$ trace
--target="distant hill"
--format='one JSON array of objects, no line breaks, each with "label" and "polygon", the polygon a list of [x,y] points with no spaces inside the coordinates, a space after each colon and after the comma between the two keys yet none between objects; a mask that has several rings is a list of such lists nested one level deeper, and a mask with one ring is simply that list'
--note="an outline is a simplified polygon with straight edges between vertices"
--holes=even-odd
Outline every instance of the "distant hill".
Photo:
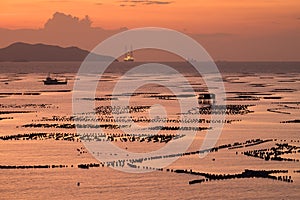
[{"label": "distant hill", "polygon": [[[83,61],[90,52],[85,50],[83,50],[77,47],[67,47],[65,48],[58,46],[42,44],[31,44],[19,42],[10,45],[4,48],[0,49],[0,61],[26,62],[27,61]],[[113,57],[107,56],[102,55],[92,54],[92,60],[103,61],[107,61],[115,59]]]}]

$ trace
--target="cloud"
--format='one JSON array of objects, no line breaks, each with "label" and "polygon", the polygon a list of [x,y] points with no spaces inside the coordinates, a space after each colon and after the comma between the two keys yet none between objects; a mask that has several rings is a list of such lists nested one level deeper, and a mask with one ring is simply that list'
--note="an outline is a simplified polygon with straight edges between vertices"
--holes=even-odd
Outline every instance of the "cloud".
[{"label": "cloud", "polygon": [[173,2],[169,1],[144,1],[144,4],[148,5],[157,4],[170,4]]},{"label": "cloud", "polygon": [[126,4],[120,4],[121,7],[127,7],[125,6],[134,7],[137,5],[133,4],[128,5]]},{"label": "cloud", "polygon": [[68,30],[69,29],[88,28],[91,27],[92,22],[89,17],[89,16],[86,15],[85,18],[81,19],[80,19],[77,17],[72,17],[74,16],[64,14],[64,13],[57,12],[55,13],[54,13],[53,17],[48,20],[44,25],[45,29],[60,29],[63,27],[67,26]]},{"label": "cloud", "polygon": [[165,5],[173,3],[173,1],[166,1],[150,0],[123,0],[118,2],[121,2],[120,6],[124,7],[127,6],[145,5]]}]

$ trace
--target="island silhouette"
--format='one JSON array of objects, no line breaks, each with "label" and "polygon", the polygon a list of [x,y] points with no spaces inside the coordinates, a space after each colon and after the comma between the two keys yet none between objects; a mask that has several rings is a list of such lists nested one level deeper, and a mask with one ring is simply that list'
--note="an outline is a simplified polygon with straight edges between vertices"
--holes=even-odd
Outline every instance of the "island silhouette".
[{"label": "island silhouette", "polygon": [[86,56],[90,54],[89,60],[102,61],[110,61],[115,59],[109,56],[102,55],[98,55],[82,49],[73,46],[71,47],[63,47],[51,45],[44,44],[38,43],[40,44],[30,44],[21,42],[17,42],[10,45],[4,48],[0,49],[0,61],[20,62],[39,61],[83,61],[86,57]]}]

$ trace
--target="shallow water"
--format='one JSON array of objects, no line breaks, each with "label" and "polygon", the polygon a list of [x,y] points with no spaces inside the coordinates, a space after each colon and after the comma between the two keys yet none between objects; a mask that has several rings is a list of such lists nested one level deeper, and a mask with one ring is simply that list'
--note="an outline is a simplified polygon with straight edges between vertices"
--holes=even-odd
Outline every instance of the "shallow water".
[{"label": "shallow water", "polygon": [[[300,147],[299,129],[300,123],[280,123],[284,121],[299,119],[300,110],[299,99],[300,93],[299,74],[295,73],[276,74],[268,73],[245,74],[233,73],[224,73],[223,76],[227,99],[227,105],[253,105],[248,108],[252,112],[243,115],[239,114],[226,116],[226,120],[238,120],[224,126],[216,146],[256,139],[272,139],[273,141],[253,146],[234,149],[223,149],[216,152],[212,152],[203,158],[196,155],[183,156],[162,170],[148,173],[127,173],[108,167],[81,169],[77,167],[78,163],[99,163],[85,148],[83,142],[48,139],[44,140],[0,140],[0,165],[69,165],[64,168],[32,169],[0,169],[0,179],[2,183],[0,189],[1,199],[123,199],[198,199],[202,198],[213,199],[299,199],[300,174],[293,171],[300,170],[299,162],[266,160],[243,155],[242,152],[274,147],[278,143],[286,143]],[[26,74],[10,73],[2,73],[0,79],[0,111],[9,111],[9,113],[0,115],[1,136],[5,136],[29,133],[75,133],[76,129],[35,127],[21,127],[27,124],[67,124],[75,122],[63,120],[54,121],[52,116],[68,117],[72,115],[72,104],[73,84],[77,75],[73,73],[58,74],[58,78],[69,77],[68,85],[45,86],[41,81],[45,78],[45,73],[30,73]],[[288,173],[274,175],[291,176],[293,183],[261,178],[251,178],[209,181],[199,184],[189,185],[189,181],[204,178],[189,174],[180,174],[166,171],[166,169],[185,169],[202,172],[221,174],[229,174],[240,173],[246,169],[259,170],[288,170]],[[138,95],[130,98],[130,105],[135,106],[161,104],[165,108],[168,118],[176,119],[179,113],[177,100],[161,98],[155,98],[152,93],[163,95],[171,94],[169,89],[155,85],[147,85],[138,89]],[[123,142],[119,140],[112,143],[131,152],[149,152],[169,144],[149,142]],[[169,82],[171,87],[184,89],[189,89],[176,76],[156,75],[151,77],[140,75],[124,80],[124,93],[126,93],[126,84],[138,77],[155,81]],[[96,97],[108,97],[120,75],[108,73],[105,79],[110,81],[102,81],[96,92]],[[188,151],[195,151],[199,150],[204,138],[211,130],[195,131],[196,136]],[[206,89],[203,80],[190,74],[188,78],[194,88],[202,87]],[[101,99],[94,101],[96,106],[110,106],[109,101]],[[143,112],[132,113],[132,117],[152,117],[147,111]],[[300,159],[300,153],[284,154],[284,158]],[[126,94],[120,94],[115,96],[120,103],[127,98]],[[106,129],[104,133],[123,133],[118,129]],[[178,134],[173,130],[163,130],[160,134]],[[153,133],[140,127],[136,131],[140,133]],[[176,126],[176,122],[168,122],[166,126]],[[200,123],[200,127],[208,127],[208,123]],[[28,95],[28,92],[36,92],[40,95]],[[200,115],[204,119],[210,119],[209,115]],[[146,162],[142,164],[152,166],[153,162]],[[186,97],[191,101],[198,97]],[[192,94],[188,90],[181,94]],[[110,155],[109,151],[100,153]],[[273,99],[264,97],[282,97]],[[138,124],[147,127],[147,123]],[[159,110],[153,110],[154,115]],[[15,114],[14,111],[23,111]],[[135,131],[130,128],[126,131]],[[79,181],[81,186],[76,186]]]}]

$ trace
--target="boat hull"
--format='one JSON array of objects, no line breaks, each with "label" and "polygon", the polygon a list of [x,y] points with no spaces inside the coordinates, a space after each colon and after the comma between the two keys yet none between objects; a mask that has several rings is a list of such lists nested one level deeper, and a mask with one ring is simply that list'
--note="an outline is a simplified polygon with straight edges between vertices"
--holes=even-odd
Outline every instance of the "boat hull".
[{"label": "boat hull", "polygon": [[43,81],[44,83],[44,85],[66,85],[67,83],[67,81]]}]

